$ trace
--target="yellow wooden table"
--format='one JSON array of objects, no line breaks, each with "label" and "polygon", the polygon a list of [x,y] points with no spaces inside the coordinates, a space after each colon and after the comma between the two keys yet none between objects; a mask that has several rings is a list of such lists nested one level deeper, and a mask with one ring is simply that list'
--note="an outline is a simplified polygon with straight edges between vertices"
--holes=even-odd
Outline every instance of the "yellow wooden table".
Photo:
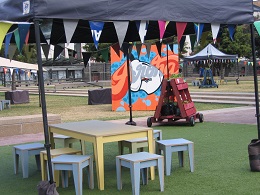
[{"label": "yellow wooden table", "polygon": [[[148,137],[148,148],[150,153],[154,153],[153,130],[152,128],[136,126],[121,124],[105,121],[91,120],[86,121],[73,122],[57,124],[53,124],[49,125],[50,139],[52,147],[54,147],[53,133],[56,133],[69,136],[78,139],[93,143],[94,149],[94,154],[96,163],[96,167],[98,186],[99,190],[104,190],[104,143],[113,142],[131,139],[144,137]],[[154,168],[151,168],[151,179],[154,180]]]}]

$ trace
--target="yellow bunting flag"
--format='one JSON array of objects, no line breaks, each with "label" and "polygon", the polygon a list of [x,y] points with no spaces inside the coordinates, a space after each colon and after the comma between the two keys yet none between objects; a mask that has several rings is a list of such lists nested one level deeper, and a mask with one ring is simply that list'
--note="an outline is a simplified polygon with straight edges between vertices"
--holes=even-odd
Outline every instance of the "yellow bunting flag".
[{"label": "yellow bunting flag", "polygon": [[7,32],[8,32],[8,31],[12,24],[10,23],[8,23],[0,22],[0,50],[2,48],[2,44]]}]

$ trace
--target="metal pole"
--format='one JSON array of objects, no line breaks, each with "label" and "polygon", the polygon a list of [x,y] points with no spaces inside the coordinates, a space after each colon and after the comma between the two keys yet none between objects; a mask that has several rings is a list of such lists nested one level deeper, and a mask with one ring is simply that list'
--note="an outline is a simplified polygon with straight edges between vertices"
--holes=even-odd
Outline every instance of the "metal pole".
[{"label": "metal pole", "polygon": [[130,116],[130,120],[124,124],[130,125],[134,125],[135,127],[136,123],[132,120],[132,103],[131,94],[131,90],[130,75],[131,77],[130,73],[130,69],[129,58],[129,51],[127,47],[126,57],[127,55],[127,67],[128,83],[128,88],[129,104]]},{"label": "metal pole", "polygon": [[37,52],[38,69],[39,73],[39,82],[41,97],[42,112],[44,131],[45,142],[45,146],[47,153],[47,160],[49,173],[50,181],[51,185],[53,182],[53,177],[51,161],[50,149],[51,145],[50,144],[48,126],[47,113],[45,96],[44,81],[43,77],[42,60],[41,56],[40,39],[39,19],[34,19],[35,33],[36,42]]},{"label": "metal pole", "polygon": [[255,46],[255,42],[254,29],[253,24],[250,24],[251,36],[252,55],[253,59],[253,66],[254,80],[255,94],[256,112],[256,116],[255,114],[257,121],[258,137],[259,140],[260,138],[260,130],[259,113],[259,102],[258,87],[257,70],[256,63]]}]

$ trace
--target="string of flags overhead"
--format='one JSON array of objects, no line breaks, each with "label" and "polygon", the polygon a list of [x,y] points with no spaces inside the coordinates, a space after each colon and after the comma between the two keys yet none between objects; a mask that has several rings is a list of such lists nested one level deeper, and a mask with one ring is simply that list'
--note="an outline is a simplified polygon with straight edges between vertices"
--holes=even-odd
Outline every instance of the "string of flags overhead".
[{"label": "string of flags overhead", "polygon": [[[9,56],[9,59],[12,60],[14,54],[17,48],[21,53],[24,44],[28,44],[30,33],[30,27],[31,23],[18,23],[18,28],[11,32],[7,33],[12,25],[11,23],[4,22],[0,22],[0,50],[4,39],[5,39],[5,57]],[[89,25],[91,32],[94,45],[98,51],[99,38],[100,39],[104,26],[105,22],[98,21],[89,21]],[[113,21],[117,36],[119,45],[118,49],[122,48],[123,42],[125,38],[129,23],[129,21]],[[63,23],[66,39],[67,44],[69,44],[77,27],[79,20],[75,20],[63,19]],[[205,32],[203,32],[204,24],[200,23],[194,23],[195,35],[190,35],[191,46],[193,51],[195,43],[199,43],[203,38],[203,33],[205,36]],[[139,35],[141,43],[146,45],[148,52],[149,50],[149,43],[145,43],[145,37],[148,29],[149,21],[135,21],[136,25]],[[177,39],[181,51],[184,45],[185,40],[186,36],[183,36],[187,23],[183,22],[176,22]],[[46,57],[47,58],[49,51],[50,39],[53,21],[54,20],[50,19],[47,26],[48,26],[50,33],[43,33],[47,43],[42,45],[43,50]],[[159,20],[158,25],[160,33],[159,42],[160,43],[156,42],[158,49],[162,43],[162,42],[166,29],[170,21],[163,21]],[[220,24],[211,24],[211,28],[212,32],[213,42],[216,42],[217,38],[220,28]],[[65,48],[60,45],[55,45],[54,54],[54,61]],[[233,40],[234,36],[235,29],[236,25],[228,25],[228,28],[231,40]],[[12,36],[14,36],[16,47],[10,43]],[[40,27],[43,32],[46,25],[41,25]],[[102,54],[106,55],[107,51],[103,48]],[[136,45],[137,49],[139,47],[137,43]],[[82,56],[90,56],[85,54]]]}]

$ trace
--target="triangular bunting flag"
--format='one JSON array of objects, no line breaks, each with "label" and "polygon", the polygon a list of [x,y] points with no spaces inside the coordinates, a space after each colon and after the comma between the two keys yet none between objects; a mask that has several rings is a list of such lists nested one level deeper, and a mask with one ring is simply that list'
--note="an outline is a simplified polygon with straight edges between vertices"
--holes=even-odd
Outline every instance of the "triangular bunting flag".
[{"label": "triangular bunting flag", "polygon": [[12,74],[13,76],[13,68],[9,68],[11,76]]},{"label": "triangular bunting flag", "polygon": [[107,64],[108,61],[108,55],[109,51],[108,53],[108,48],[101,50],[101,53],[102,57]]},{"label": "triangular bunting flag", "polygon": [[87,66],[92,53],[90,52],[82,52],[82,53],[84,64],[85,69]]},{"label": "triangular bunting flag", "polygon": [[69,44],[71,40],[77,26],[78,22],[78,20],[63,19],[64,28],[65,32],[67,45]]},{"label": "triangular bunting flag", "polygon": [[117,44],[113,44],[112,47],[113,49],[120,58],[120,48],[119,43],[115,43]]},{"label": "triangular bunting flag", "polygon": [[89,23],[91,30],[92,36],[96,49],[98,49],[98,45],[101,34],[104,26],[104,22],[95,22],[89,21]]},{"label": "triangular bunting flag", "polygon": [[175,44],[171,43],[170,42],[169,47],[172,52],[174,51],[174,47],[173,49],[174,45]]},{"label": "triangular bunting flag", "polygon": [[157,40],[156,45],[158,52],[158,53],[161,57],[161,51],[162,43],[158,41]]},{"label": "triangular bunting flag", "polygon": [[180,51],[182,51],[183,50],[186,38],[186,36],[182,36],[181,40],[180,41],[180,45],[179,43],[180,47]]},{"label": "triangular bunting flag", "polygon": [[228,27],[230,38],[233,42],[234,39],[235,27],[235,26],[236,25],[229,24]]},{"label": "triangular bunting flag", "polygon": [[44,19],[40,26],[42,32],[45,38],[47,43],[50,44],[51,34],[52,30],[53,20],[51,19],[46,19],[45,21]]},{"label": "triangular bunting flag", "polygon": [[122,52],[123,50],[124,56],[127,56],[129,53],[129,49],[128,51],[129,47],[129,44],[127,43],[123,43],[122,47],[121,48]]},{"label": "triangular bunting flag", "polygon": [[53,61],[56,60],[57,57],[61,54],[64,49],[63,47],[59,45],[55,45],[54,48],[54,54]]},{"label": "triangular bunting flag", "polygon": [[260,35],[260,21],[255,21],[254,24],[255,27],[259,35]]},{"label": "triangular bunting flag", "polygon": [[20,37],[18,29],[17,29],[13,31],[15,36],[15,41],[18,49],[21,54],[20,45]]},{"label": "triangular bunting flag", "polygon": [[9,45],[10,45],[10,41],[13,33],[11,32],[7,34],[6,33],[5,42],[5,58],[7,58]]},{"label": "triangular bunting flag", "polygon": [[158,22],[159,26],[160,36],[160,43],[162,41],[166,27],[166,21],[159,20]]},{"label": "triangular bunting flag", "polygon": [[190,35],[191,51],[192,50],[193,51],[194,50],[194,46],[196,41],[196,35]]},{"label": "triangular bunting flag", "polygon": [[0,49],[1,51],[3,41],[6,35],[6,34],[11,26],[13,24],[9,23],[0,22]]},{"label": "triangular bunting flag", "polygon": [[142,44],[136,44],[136,48],[138,57],[139,58],[142,46]]},{"label": "triangular bunting flag", "polygon": [[114,24],[117,35],[120,48],[121,47],[125,37],[128,27],[129,22],[127,21],[115,21],[113,22]]},{"label": "triangular bunting flag", "polygon": [[137,30],[138,30],[141,42],[142,43],[144,43],[145,37],[147,32],[148,26],[148,22],[146,21],[136,21]]},{"label": "triangular bunting flag", "polygon": [[129,54],[131,54],[132,53],[133,45],[134,44],[130,44],[129,47]]},{"label": "triangular bunting flag", "polygon": [[29,40],[30,32],[29,30],[28,32],[25,39],[25,44],[27,45]]},{"label": "triangular bunting flag", "polygon": [[22,49],[26,39],[26,37],[28,33],[30,26],[30,24],[18,24],[18,28],[20,40],[20,44],[18,48],[21,53],[21,51]]},{"label": "triangular bunting flag", "polygon": [[204,24],[202,23],[194,23],[194,25],[196,36],[196,43],[198,44],[202,35],[203,30],[204,26]]},{"label": "triangular bunting flag", "polygon": [[213,23],[212,25],[211,23],[212,36],[214,44],[215,43],[217,38],[218,33],[220,28],[220,24],[217,24]]},{"label": "triangular bunting flag", "polygon": [[26,56],[28,60],[30,60],[32,55],[32,52],[31,47],[33,46],[29,45],[25,45],[24,50]]},{"label": "triangular bunting flag", "polygon": [[48,59],[50,47],[50,45],[48,44],[42,44],[41,46],[46,59],[47,61]]},{"label": "triangular bunting flag", "polygon": [[180,41],[186,28],[187,24],[188,23],[182,22],[176,22],[177,35],[178,39],[178,43],[180,43]]},{"label": "triangular bunting flag", "polygon": [[8,50],[8,54],[10,61],[12,60],[14,55],[17,48],[17,46],[13,44],[10,44]]},{"label": "triangular bunting flag", "polygon": [[148,56],[148,60],[150,57],[151,43],[147,42],[149,43],[145,43],[147,56]]}]

